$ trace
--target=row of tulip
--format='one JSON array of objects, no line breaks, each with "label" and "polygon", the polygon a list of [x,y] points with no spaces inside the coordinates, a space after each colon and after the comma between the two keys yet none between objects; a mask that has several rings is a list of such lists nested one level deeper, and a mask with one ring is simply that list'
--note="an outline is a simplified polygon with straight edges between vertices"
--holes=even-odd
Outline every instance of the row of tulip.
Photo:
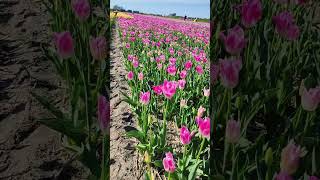
[{"label": "row of tulip", "polygon": [[[208,63],[209,41],[209,24],[193,24],[149,16],[137,15],[132,15],[133,19],[118,18],[119,34],[123,44],[123,53],[125,60],[124,65],[128,72],[127,77],[128,83],[131,88],[131,95],[123,94],[126,96],[126,100],[132,107],[133,112],[135,112],[137,121],[137,130],[128,132],[128,136],[137,138],[141,142],[137,145],[137,149],[144,155],[147,169],[146,178],[153,179],[154,175],[151,170],[151,166],[161,172],[166,171],[165,175],[170,179],[182,179],[187,176],[189,179],[200,178],[208,178],[208,168],[210,129],[210,120],[208,112],[209,108],[208,102],[210,93],[209,86],[209,67]],[[180,143],[176,144],[169,140],[168,130],[175,132],[173,137],[180,138]]]},{"label": "row of tulip", "polygon": [[212,130],[211,155],[210,164],[216,167],[209,173],[217,179],[276,179],[280,180],[299,179],[319,179],[320,173],[320,150],[319,133],[320,123],[319,119],[320,87],[320,56],[319,45],[320,39],[319,30],[314,22],[315,7],[320,3],[297,0],[261,0],[231,1],[227,0],[223,2],[212,1],[212,34],[210,52],[211,60],[211,86],[212,94],[210,100],[211,108],[210,112],[213,125]]},{"label": "row of tulip", "polygon": [[43,106],[47,108],[52,115],[51,117],[39,120],[39,122],[61,133],[63,146],[74,154],[72,161],[77,159],[91,171],[89,179],[109,179],[109,129],[110,109],[108,99],[108,74],[109,66],[106,60],[108,57],[108,45],[105,37],[109,38],[108,30],[109,26],[108,22],[109,20],[105,15],[99,16],[94,10],[103,10],[105,14],[109,14],[107,11],[108,1],[101,1],[101,2],[86,0],[73,0],[71,1],[42,1],[50,14],[52,20],[50,24],[53,35],[53,44],[46,45],[43,49],[47,58],[52,61],[59,76],[63,79],[65,91],[68,100],[64,109],[56,107],[50,100],[35,94],[33,94]]}]

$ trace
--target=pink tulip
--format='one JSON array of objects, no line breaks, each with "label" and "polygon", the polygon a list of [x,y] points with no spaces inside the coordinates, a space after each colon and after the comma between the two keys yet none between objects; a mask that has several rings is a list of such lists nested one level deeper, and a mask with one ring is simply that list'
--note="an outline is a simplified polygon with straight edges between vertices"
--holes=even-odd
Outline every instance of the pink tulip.
[{"label": "pink tulip", "polygon": [[94,38],[90,37],[90,50],[92,55],[94,59],[101,60],[105,59],[107,56],[107,45],[105,37],[101,36],[101,37]]},{"label": "pink tulip", "polygon": [[205,118],[202,120],[201,117],[198,121],[199,130],[200,134],[206,138],[210,138],[210,118],[207,117]]},{"label": "pink tulip", "polygon": [[128,80],[132,80],[134,76],[134,74],[131,70],[130,72],[128,72],[127,76]]},{"label": "pink tulip", "polygon": [[72,8],[76,16],[79,20],[83,21],[87,20],[90,15],[90,5],[88,1],[86,0],[72,0],[71,2]]},{"label": "pink tulip", "polygon": [[138,74],[138,80],[142,81],[144,77],[143,73],[141,72],[139,73]]},{"label": "pink tulip", "polygon": [[128,61],[132,61],[134,57],[133,55],[128,55]]},{"label": "pink tulip", "polygon": [[242,67],[242,63],[240,59],[220,59],[219,62],[220,77],[222,85],[227,88],[233,88],[237,86],[239,79],[239,73]]},{"label": "pink tulip", "polygon": [[288,174],[284,172],[279,172],[281,173],[277,174],[275,180],[293,180],[293,178]]},{"label": "pink tulip", "polygon": [[152,88],[155,94],[156,93],[157,95],[161,95],[162,93],[162,85],[157,85],[159,86],[153,86]]},{"label": "pink tulip", "polygon": [[186,82],[183,78],[182,80],[178,80],[179,89],[184,89]]},{"label": "pink tulip", "polygon": [[226,132],[226,140],[228,143],[232,143],[233,144],[238,142],[240,138],[240,123],[237,121],[233,120],[229,120],[227,123]]},{"label": "pink tulip", "polygon": [[192,134],[190,132],[187,127],[183,126],[182,126],[180,130],[180,140],[182,144],[186,145],[190,143],[191,142]]},{"label": "pink tulip", "polygon": [[192,61],[190,60],[185,63],[185,68],[186,70],[190,70],[192,67]]},{"label": "pink tulip", "polygon": [[309,88],[311,89],[307,90],[304,84],[304,81],[302,81],[300,86],[299,93],[301,97],[301,104],[303,109],[307,111],[313,111],[317,109],[319,102],[320,104],[320,86],[315,88]]},{"label": "pink tulip", "polygon": [[169,58],[170,65],[171,63],[172,65],[176,63],[176,58]]},{"label": "pink tulip", "polygon": [[210,95],[210,89],[203,89],[203,92],[205,97],[209,97]]},{"label": "pink tulip", "polygon": [[289,40],[295,40],[299,37],[300,33],[299,27],[294,23],[294,19],[292,14],[290,12],[286,11],[284,11],[277,15],[272,18],[274,24],[277,32],[278,33],[283,37]]},{"label": "pink tulip", "polygon": [[176,92],[177,87],[177,85],[178,87],[177,82],[173,81],[169,81],[165,80],[162,86],[162,91],[164,95],[167,99],[171,99]]},{"label": "pink tulip", "polygon": [[197,117],[202,117],[203,115],[206,110],[204,107],[200,106],[197,113]]},{"label": "pink tulip", "polygon": [[204,71],[203,70],[203,69],[201,65],[197,65],[196,68],[196,72],[201,75],[201,73],[202,75]]},{"label": "pink tulip", "polygon": [[180,73],[180,77],[181,79],[185,79],[187,75],[187,71],[186,70],[182,70]]},{"label": "pink tulip", "polygon": [[54,34],[54,39],[55,45],[57,49],[57,52],[61,58],[66,59],[72,57],[74,53],[74,49],[73,40],[70,32],[66,31],[67,32],[55,33]]},{"label": "pink tulip", "polygon": [[177,70],[175,65],[169,65],[167,69],[168,74],[173,75],[175,75]]},{"label": "pink tulip", "polygon": [[318,177],[314,176],[309,176],[309,180],[320,180]]},{"label": "pink tulip", "polygon": [[140,102],[145,105],[147,105],[149,103],[150,99],[150,92],[141,92],[140,95]]},{"label": "pink tulip", "polygon": [[295,173],[298,168],[300,159],[300,156],[302,152],[300,146],[296,146],[293,141],[290,141],[286,147],[284,148],[283,149],[281,153],[281,160],[280,165],[281,171],[286,173],[290,175],[294,173]]},{"label": "pink tulip", "polygon": [[158,70],[161,70],[162,68],[162,63],[158,63],[157,66]]},{"label": "pink tulip", "polygon": [[133,63],[133,67],[136,68],[139,66],[139,61],[137,60],[133,60],[132,63]]},{"label": "pink tulip", "polygon": [[126,43],[126,48],[129,49],[130,48],[130,44],[128,43]]},{"label": "pink tulip", "polygon": [[163,160],[163,164],[165,171],[170,172],[168,173],[172,173],[174,172],[176,168],[173,156],[171,152],[167,152],[166,155],[166,156]]},{"label": "pink tulip", "polygon": [[100,125],[100,129],[104,132],[108,134],[109,134],[109,130],[110,116],[110,105],[105,96],[100,95],[98,98],[98,120]]},{"label": "pink tulip", "polygon": [[186,107],[187,105],[187,101],[185,99],[181,99],[180,103],[180,107]]},{"label": "pink tulip", "polygon": [[220,38],[224,44],[225,48],[227,52],[233,55],[236,55],[240,53],[245,46],[246,45],[246,41],[244,36],[244,32],[242,28],[238,25],[237,25],[232,28],[228,30],[228,35],[226,36],[225,37],[224,33],[220,33]]},{"label": "pink tulip", "polygon": [[242,18],[241,16],[242,24],[247,28],[253,27],[261,18],[262,16],[262,6],[260,0],[247,0],[249,1],[245,1],[242,6],[241,12]]}]

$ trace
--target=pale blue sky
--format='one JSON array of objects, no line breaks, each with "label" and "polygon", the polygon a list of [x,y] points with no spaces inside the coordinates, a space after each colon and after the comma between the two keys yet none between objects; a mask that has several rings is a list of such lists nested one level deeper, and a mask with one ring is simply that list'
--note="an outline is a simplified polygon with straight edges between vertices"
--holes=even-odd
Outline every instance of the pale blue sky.
[{"label": "pale blue sky", "polygon": [[129,9],[134,10],[136,10],[147,13],[151,13],[158,14],[167,15],[171,13],[175,13],[179,16],[182,16],[187,15],[188,17],[209,18],[210,16],[210,1],[208,0],[110,0],[110,5],[111,9],[114,5],[118,5],[121,6],[127,10]]}]

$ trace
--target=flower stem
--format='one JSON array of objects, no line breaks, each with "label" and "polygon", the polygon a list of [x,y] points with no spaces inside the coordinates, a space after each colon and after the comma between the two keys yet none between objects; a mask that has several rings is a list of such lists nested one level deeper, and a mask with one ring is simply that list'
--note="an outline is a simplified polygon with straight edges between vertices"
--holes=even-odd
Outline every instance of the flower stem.
[{"label": "flower stem", "polygon": [[196,158],[196,160],[198,160],[202,151],[205,141],[205,138],[203,138],[202,141],[200,148],[200,149]]}]

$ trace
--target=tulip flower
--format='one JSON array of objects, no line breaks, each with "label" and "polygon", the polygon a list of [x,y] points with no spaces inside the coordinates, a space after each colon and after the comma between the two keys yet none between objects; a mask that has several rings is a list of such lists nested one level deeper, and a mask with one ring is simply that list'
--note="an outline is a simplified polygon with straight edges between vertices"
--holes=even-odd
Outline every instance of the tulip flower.
[{"label": "tulip flower", "polygon": [[240,124],[239,122],[232,119],[227,122],[226,133],[226,140],[228,143],[232,143],[233,144],[238,142],[240,138]]},{"label": "tulip flower", "polygon": [[204,73],[203,69],[201,65],[197,65],[196,68],[196,72],[199,74],[203,74]]},{"label": "tulip flower", "polygon": [[180,130],[180,140],[182,144],[186,145],[190,143],[191,142],[192,134],[190,132],[187,127],[183,126],[182,126]]},{"label": "tulip flower", "polygon": [[168,152],[167,151],[166,156],[163,160],[163,166],[165,170],[166,171],[170,173],[173,173],[175,171],[176,167],[175,162],[173,156],[171,152]]},{"label": "tulip flower", "polygon": [[320,102],[320,87],[312,88],[311,87],[308,91],[306,88],[304,84],[304,81],[302,81],[300,86],[299,93],[301,97],[301,104],[303,109],[307,111],[312,111],[316,110],[317,107]]},{"label": "tulip flower", "polygon": [[204,113],[206,110],[204,107],[200,106],[198,110],[197,117],[202,117]]},{"label": "tulip flower", "polygon": [[288,174],[284,172],[279,172],[281,173],[277,174],[275,180],[293,180],[293,178]]},{"label": "tulip flower", "polygon": [[179,89],[184,89],[186,82],[183,78],[182,80],[178,80]]},{"label": "tulip flower", "polygon": [[162,93],[162,85],[157,85],[159,86],[153,86],[152,88],[155,94],[156,93],[157,95],[161,95]]},{"label": "tulip flower", "polygon": [[244,32],[242,28],[238,25],[237,25],[232,28],[228,30],[228,35],[226,36],[225,37],[224,33],[220,33],[220,38],[224,44],[226,51],[231,54],[234,55],[240,54],[246,44],[246,41],[244,36]]},{"label": "tulip flower", "polygon": [[107,45],[105,37],[101,37],[103,36],[95,38],[90,37],[90,50],[92,55],[94,59],[101,60],[105,59],[107,55]]},{"label": "tulip flower", "polygon": [[178,87],[177,82],[173,81],[169,81],[165,80],[162,86],[162,91],[164,95],[167,99],[171,99],[176,92],[177,87],[177,85]]},{"label": "tulip flower", "polygon": [[314,176],[309,176],[309,180],[320,180],[318,177]]},{"label": "tulip flower", "polygon": [[169,65],[167,69],[168,74],[173,75],[171,76],[175,75],[177,70],[175,65]]},{"label": "tulip flower", "polygon": [[248,0],[243,3],[241,11],[241,16],[242,24],[247,28],[253,27],[261,18],[262,16],[262,6],[260,0]]},{"label": "tulip flower", "polygon": [[181,79],[185,79],[187,75],[187,71],[186,70],[182,70],[180,73],[180,77]]},{"label": "tulip flower", "polygon": [[87,20],[90,15],[90,5],[88,1],[89,0],[72,0],[71,3],[72,8],[76,16],[79,20],[83,21]]},{"label": "tulip flower", "polygon": [[210,89],[203,89],[203,92],[205,97],[209,97],[210,95]]},{"label": "tulip flower", "polygon": [[138,74],[138,80],[142,81],[144,77],[143,73],[141,72],[139,73]]},{"label": "tulip flower", "polygon": [[181,99],[180,103],[180,107],[184,108],[185,107],[187,106],[187,101],[185,99]]},{"label": "tulip flower", "polygon": [[192,67],[192,61],[190,60],[185,63],[185,68],[186,70],[190,70]]},{"label": "tulip flower", "polygon": [[299,27],[294,23],[294,19],[292,14],[290,12],[286,11],[284,11],[273,17],[273,22],[275,25],[276,30],[278,34],[279,34],[283,37],[289,40],[295,40],[299,37],[300,33]]},{"label": "tulip flower", "polygon": [[98,119],[100,127],[100,129],[104,132],[108,134],[109,132],[110,114],[110,105],[105,96],[100,95],[98,99]]},{"label": "tulip flower", "polygon": [[134,76],[134,74],[131,70],[130,72],[128,72],[127,76],[128,80],[132,80]]},{"label": "tulip flower", "polygon": [[236,87],[239,81],[239,73],[242,67],[242,61],[239,59],[220,59],[219,61],[219,65],[220,77],[222,85],[227,88],[231,88],[231,89]]},{"label": "tulip flower", "polygon": [[54,33],[54,37],[55,47],[56,45],[58,55],[62,58],[65,59],[72,57],[74,54],[74,46],[72,37],[70,32],[66,31],[64,32],[58,33]]},{"label": "tulip flower", "polygon": [[143,105],[147,105],[149,103],[150,99],[150,92],[141,92],[140,95],[140,101]]},{"label": "tulip flower", "polygon": [[207,118],[201,119],[202,118],[198,119],[198,123],[199,131],[202,136],[206,138],[210,138],[210,118],[206,117]]},{"label": "tulip flower", "polygon": [[293,141],[290,141],[286,147],[284,148],[283,149],[281,153],[281,160],[280,165],[281,171],[286,173],[290,175],[294,173],[295,173],[299,166],[299,164],[300,156],[302,152],[300,146],[296,146]]}]

